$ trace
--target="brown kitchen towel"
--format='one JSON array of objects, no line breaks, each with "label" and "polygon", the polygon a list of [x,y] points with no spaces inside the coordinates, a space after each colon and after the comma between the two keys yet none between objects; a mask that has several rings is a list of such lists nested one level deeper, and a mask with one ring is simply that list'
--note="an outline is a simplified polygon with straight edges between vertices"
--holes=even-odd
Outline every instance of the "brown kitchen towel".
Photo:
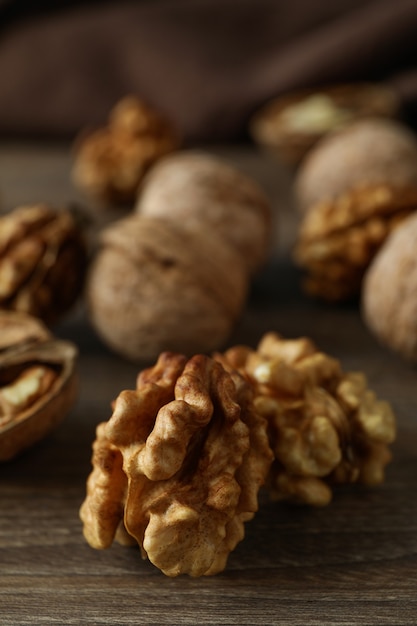
[{"label": "brown kitchen towel", "polygon": [[24,2],[17,0],[0,0],[0,136],[70,137],[84,127],[102,124],[115,101],[127,93],[136,93],[169,115],[178,125],[187,141],[232,140],[244,137],[250,115],[270,98],[297,88],[331,83],[364,80],[384,81],[397,88],[410,123],[417,122],[417,0],[244,0],[176,0],[40,2]]}]

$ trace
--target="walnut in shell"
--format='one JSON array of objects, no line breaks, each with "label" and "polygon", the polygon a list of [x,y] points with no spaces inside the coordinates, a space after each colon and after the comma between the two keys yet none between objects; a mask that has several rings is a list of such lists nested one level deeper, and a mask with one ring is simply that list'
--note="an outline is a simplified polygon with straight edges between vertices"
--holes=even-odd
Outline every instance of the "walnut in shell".
[{"label": "walnut in shell", "polygon": [[15,310],[28,313],[40,318],[48,324],[52,324],[69,311],[81,292],[87,261],[86,245],[82,231],[73,213],[67,210],[58,210],[43,204],[37,204],[19,207],[0,217],[0,309]]},{"label": "walnut in shell", "polygon": [[394,186],[417,186],[417,138],[410,129],[396,120],[370,118],[349,124],[341,130],[330,134],[316,144],[308,154],[299,168],[294,185],[295,193],[300,211],[305,212],[321,200],[330,200],[360,186],[386,184]]},{"label": "walnut in shell", "polygon": [[383,85],[367,83],[353,83],[329,86],[318,89],[306,89],[282,95],[271,100],[256,113],[250,123],[250,132],[255,141],[261,146],[266,148],[282,162],[292,165],[297,165],[310,149],[325,135],[356,120],[371,116],[392,117],[397,116],[399,109],[398,96],[390,89]]},{"label": "walnut in shell", "polygon": [[264,193],[256,182],[225,161],[209,154],[192,151],[181,151],[164,158],[155,165],[143,181],[135,210],[145,216],[169,218],[195,230],[204,231],[207,225],[215,230],[217,234],[239,253],[250,273],[254,273],[265,260],[270,248],[270,238],[272,215],[270,204]]},{"label": "walnut in shell", "polygon": [[39,320],[23,313],[0,311],[0,461],[8,461],[40,440],[60,422],[70,409],[75,399],[77,386],[76,368],[77,348],[70,342],[56,339]]},{"label": "walnut in shell", "polygon": [[216,574],[224,569],[229,555],[244,535],[244,523],[252,518],[258,507],[258,491],[268,472],[272,457],[267,438],[265,420],[254,412],[251,389],[237,373],[230,374],[218,363],[209,357],[198,354],[190,359],[178,354],[162,353],[155,365],[139,374],[136,389],[122,391],[114,403],[114,410],[110,420],[99,425],[93,448],[93,470],[87,481],[87,494],[80,511],[86,539],[93,548],[107,548],[117,536],[125,543],[133,539],[140,547],[142,555],[168,576],[186,574],[197,576]]},{"label": "walnut in shell", "polygon": [[337,360],[323,353],[307,338],[287,340],[274,333],[268,333],[261,340],[256,350],[243,346],[237,346],[215,356],[227,369],[235,368],[250,382],[255,394],[254,407],[269,423],[269,442],[275,456],[269,478],[270,494],[277,499],[289,499],[317,506],[327,505],[332,496],[332,485],[339,483],[361,482],[370,485],[381,483],[384,479],[384,468],[391,458],[389,446],[395,438],[396,419],[388,403],[378,400],[373,392],[368,388],[365,376],[359,372],[344,372]]},{"label": "walnut in shell", "polygon": [[417,209],[417,187],[407,188],[398,188],[383,184],[354,188],[332,200],[324,200],[316,204],[304,215],[299,232],[294,254],[295,261],[305,272],[304,287],[309,294],[331,301],[340,301],[359,296],[364,273],[375,255],[389,234],[407,217]]},{"label": "walnut in shell", "polygon": [[382,343],[400,354],[406,359],[417,363],[417,213],[406,219],[388,238],[372,262],[365,275],[362,291],[362,312],[366,325]]},{"label": "walnut in shell", "polygon": [[85,134],[78,139],[74,148],[74,162],[72,175],[75,185],[102,204],[124,204],[134,200],[140,182],[145,173],[156,160],[178,147],[179,139],[170,122],[159,113],[134,96],[128,96],[117,103],[110,113],[108,125],[93,132]]},{"label": "walnut in shell", "polygon": [[150,361],[166,350],[192,354],[216,349],[225,342],[241,313],[247,292],[248,280],[240,256],[206,227],[205,232],[185,230],[170,221],[134,214],[113,224],[103,232],[101,248],[92,263],[87,281],[86,294],[90,319],[98,333],[109,347],[133,361]]}]

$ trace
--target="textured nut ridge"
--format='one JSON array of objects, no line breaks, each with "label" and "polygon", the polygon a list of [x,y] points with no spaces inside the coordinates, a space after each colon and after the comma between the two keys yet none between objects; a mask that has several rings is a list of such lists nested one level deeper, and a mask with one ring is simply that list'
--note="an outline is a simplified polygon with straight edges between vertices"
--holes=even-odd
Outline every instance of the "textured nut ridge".
[{"label": "textured nut ridge", "polygon": [[294,260],[306,273],[304,288],[309,294],[331,301],[339,301],[359,296],[364,273],[375,255],[390,233],[417,208],[417,187],[398,188],[383,184],[352,189],[335,199],[319,202],[303,217],[294,252]]},{"label": "textured nut ridge", "polygon": [[83,283],[87,257],[86,246],[83,235],[72,213],[66,210],[57,210],[43,204],[19,207],[0,218],[0,308],[20,311],[38,317],[49,324],[54,323],[71,308],[81,291]]},{"label": "textured nut ridge", "polygon": [[110,113],[108,125],[79,138],[74,148],[74,162],[72,174],[75,185],[100,202],[106,204],[124,204],[134,200],[139,184],[145,173],[157,159],[177,148],[179,140],[171,124],[159,113],[134,96],[128,96],[117,103]]},{"label": "textured nut ridge", "polygon": [[134,539],[140,547],[143,555],[168,576],[187,574],[194,576],[215,574],[225,568],[228,556],[244,535],[244,523],[252,518],[258,507],[257,494],[267,475],[272,458],[267,438],[265,421],[253,409],[251,387],[236,373],[228,374],[219,363],[207,356],[196,355],[190,359],[178,354],[162,353],[154,366],[139,373],[135,390],[121,392],[114,404],[114,411],[109,421],[98,425],[93,454],[93,470],[87,481],[87,495],[80,511],[86,539],[95,548],[107,548],[115,537]]},{"label": "textured nut ridge", "polygon": [[338,361],[318,350],[308,338],[285,339],[275,333],[268,333],[261,340],[256,350],[243,346],[237,346],[216,357],[228,368],[235,368],[248,380],[254,389],[256,410],[267,420],[270,444],[275,456],[268,482],[271,494],[275,499],[290,499],[317,506],[326,505],[332,499],[332,486],[337,483],[360,482],[371,485],[384,481],[384,467],[392,457],[388,445],[395,439],[396,424],[394,415],[388,403],[378,400],[373,392],[368,389],[365,376],[361,373],[344,373]]},{"label": "textured nut ridge", "polygon": [[413,214],[404,221],[389,237],[374,259],[365,276],[362,291],[362,313],[367,326],[382,343],[411,362],[417,362],[417,260],[416,255],[417,233],[417,215]]}]

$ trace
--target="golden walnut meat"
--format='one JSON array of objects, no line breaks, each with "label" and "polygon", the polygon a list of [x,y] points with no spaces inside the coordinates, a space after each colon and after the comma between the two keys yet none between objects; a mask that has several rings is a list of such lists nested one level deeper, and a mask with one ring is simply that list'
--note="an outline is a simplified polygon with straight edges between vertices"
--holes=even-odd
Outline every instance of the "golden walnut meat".
[{"label": "golden walnut meat", "polygon": [[90,268],[86,292],[90,320],[98,333],[109,347],[131,360],[138,361],[154,360],[162,352],[166,350],[191,354],[215,350],[224,343],[241,313],[247,292],[248,279],[240,257],[207,228],[204,232],[185,230],[167,220],[146,217],[134,214],[113,224],[103,232],[101,248]]},{"label": "golden walnut meat", "polygon": [[117,103],[110,113],[108,125],[79,138],[74,148],[74,163],[72,175],[75,185],[103,204],[124,204],[134,200],[139,183],[147,170],[159,158],[177,148],[179,144],[177,135],[169,121],[156,111],[134,96],[128,96]]},{"label": "golden walnut meat", "polygon": [[80,511],[86,539],[93,548],[107,548],[117,536],[125,543],[133,539],[139,546],[143,555],[168,576],[183,574],[197,576],[214,574],[224,569],[229,555],[244,535],[244,523],[252,518],[258,507],[257,499],[258,491],[268,472],[272,457],[267,438],[265,420],[254,412],[251,389],[239,375],[227,373],[221,365],[209,357],[197,355],[189,359],[179,354],[162,353],[155,365],[138,374],[136,390],[122,391],[115,402],[112,418],[98,426],[92,457],[93,469],[87,481],[87,494]]},{"label": "golden walnut meat", "polygon": [[140,214],[152,217],[169,218],[195,230],[204,231],[208,225],[239,254],[252,275],[265,260],[270,248],[270,238],[272,215],[270,204],[264,193],[256,182],[225,161],[209,154],[193,151],[181,151],[163,158],[152,169],[144,180],[139,194],[136,209]]},{"label": "golden walnut meat", "polygon": [[365,276],[362,291],[362,312],[366,325],[382,343],[400,354],[406,359],[417,363],[417,213],[406,219],[389,237],[374,259]]},{"label": "golden walnut meat", "polygon": [[391,458],[389,445],[395,438],[395,418],[389,405],[377,399],[374,393],[368,389],[365,376],[360,373],[344,373],[337,360],[319,351],[308,338],[287,340],[274,333],[268,333],[261,340],[256,350],[243,346],[237,346],[216,357],[227,369],[235,368],[250,382],[255,394],[254,407],[268,422],[269,441],[275,457],[268,482],[273,498],[288,499],[318,506],[325,505],[332,499],[332,484],[358,482],[372,485],[384,480],[384,468]]},{"label": "golden walnut meat", "polygon": [[70,309],[80,294],[83,283],[87,260],[87,253],[83,233],[72,213],[67,210],[58,210],[43,204],[38,204],[19,207],[0,217],[0,309],[21,311],[39,317],[48,324],[53,324]]},{"label": "golden walnut meat", "polygon": [[61,421],[71,407],[75,399],[77,385],[76,370],[77,348],[70,342],[56,339],[39,320],[23,313],[0,311],[0,461],[8,461],[40,440]]},{"label": "golden walnut meat", "polygon": [[333,132],[320,141],[310,151],[300,166],[294,184],[295,193],[300,210],[304,212],[322,200],[331,200],[347,192],[353,188],[364,186],[386,184],[400,187],[417,186],[417,138],[409,128],[397,121],[379,118],[369,118],[349,124],[341,130]]},{"label": "golden walnut meat", "polygon": [[384,184],[353,189],[334,199],[320,202],[313,206],[302,220],[294,253],[295,262],[305,271],[304,287],[308,293],[329,301],[339,301],[359,296],[364,274],[371,261],[391,231],[407,217],[417,209],[417,188],[397,188]]}]

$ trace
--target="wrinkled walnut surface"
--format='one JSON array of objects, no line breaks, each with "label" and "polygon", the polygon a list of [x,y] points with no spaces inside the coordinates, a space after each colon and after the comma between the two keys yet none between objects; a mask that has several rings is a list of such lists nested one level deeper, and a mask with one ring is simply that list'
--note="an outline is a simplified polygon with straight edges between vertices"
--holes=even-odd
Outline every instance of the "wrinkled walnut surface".
[{"label": "wrinkled walnut surface", "polygon": [[391,458],[389,445],[394,440],[396,428],[395,418],[388,403],[378,400],[373,392],[368,388],[365,376],[358,372],[343,372],[338,361],[319,351],[309,339],[286,340],[274,333],[268,333],[261,340],[256,350],[243,346],[237,346],[216,357],[228,368],[236,368],[251,384],[255,393],[255,409],[267,420],[270,444],[275,456],[269,478],[269,485],[272,496],[278,499],[288,499],[319,506],[328,504],[332,496],[332,486],[338,483],[361,482],[371,485],[384,481],[384,468]]},{"label": "wrinkled walnut surface", "polygon": [[383,184],[353,189],[333,200],[323,201],[311,208],[302,221],[294,253],[294,257],[298,265],[306,271],[304,285],[307,292],[330,301],[345,300],[359,295],[364,274],[372,259],[390,233],[396,226],[417,209],[417,188],[397,188]]},{"label": "wrinkled walnut surface", "polygon": [[181,151],[163,158],[155,165],[144,180],[138,196],[136,210],[144,216],[170,218],[190,228],[204,231],[207,225],[212,229],[240,254],[250,273],[254,273],[266,259],[270,249],[270,238],[272,215],[270,204],[263,191],[256,182],[223,160],[203,152],[191,151]]},{"label": "wrinkled walnut surface", "polygon": [[87,260],[86,245],[83,234],[72,213],[66,210],[58,210],[43,204],[38,204],[19,207],[0,217],[0,308],[21,311],[40,318],[48,324],[54,323],[70,309],[80,294],[83,284]]},{"label": "wrinkled walnut surface", "polygon": [[146,217],[134,214],[111,225],[103,234],[101,248],[91,266],[86,291],[90,318],[97,332],[110,347],[130,359],[137,361],[155,360],[161,352],[167,350],[192,354],[217,349],[224,343],[241,313],[246,297],[248,281],[245,268],[236,253],[207,228],[203,231],[185,231],[169,220]]},{"label": "wrinkled walnut surface", "polygon": [[362,310],[364,319],[368,327],[382,343],[411,361],[417,362],[417,215],[415,214],[406,219],[390,236],[374,259],[367,272],[364,279],[362,294]]},{"label": "wrinkled walnut surface", "polygon": [[409,128],[394,120],[371,118],[351,123],[343,129],[330,134],[317,143],[303,161],[297,173],[294,188],[300,210],[307,211],[318,202],[334,198],[348,191],[354,187],[378,184],[386,184],[397,186],[417,185],[417,139]]},{"label": "wrinkled walnut surface", "polygon": [[56,339],[39,320],[21,313],[0,311],[0,461],[7,461],[13,458],[40,440],[65,417],[75,400],[77,389],[76,363],[78,352],[76,346],[70,342]]},{"label": "wrinkled walnut surface", "polygon": [[178,147],[179,141],[170,123],[160,114],[135,97],[128,96],[117,103],[110,113],[108,125],[79,138],[74,148],[74,162],[72,174],[75,185],[100,202],[106,204],[122,204],[134,201],[139,184],[146,172],[156,160]]},{"label": "wrinkled walnut surface", "polygon": [[210,575],[224,570],[229,553],[244,536],[244,523],[252,518],[258,507],[257,498],[259,487],[265,480],[272,458],[268,443],[264,419],[253,411],[251,389],[238,374],[228,374],[219,363],[204,355],[196,355],[190,359],[178,354],[162,353],[154,366],[139,373],[136,390],[121,392],[114,404],[114,410],[110,420],[99,425],[93,448],[93,470],[87,481],[87,495],[80,511],[88,544],[96,548],[107,548],[116,536],[124,543],[134,540],[140,546],[142,554],[168,576],[187,574],[193,576]]}]

